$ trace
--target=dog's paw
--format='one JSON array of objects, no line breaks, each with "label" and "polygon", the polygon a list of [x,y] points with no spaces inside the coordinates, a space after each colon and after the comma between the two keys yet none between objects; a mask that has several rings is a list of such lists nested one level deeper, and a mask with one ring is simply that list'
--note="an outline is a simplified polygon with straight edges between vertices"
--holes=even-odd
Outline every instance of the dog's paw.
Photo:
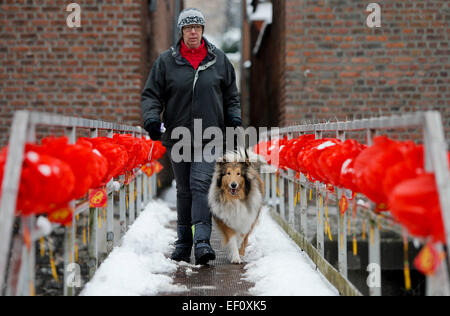
[{"label": "dog's paw", "polygon": [[233,256],[231,259],[231,263],[234,264],[242,264],[243,262],[240,256]]}]

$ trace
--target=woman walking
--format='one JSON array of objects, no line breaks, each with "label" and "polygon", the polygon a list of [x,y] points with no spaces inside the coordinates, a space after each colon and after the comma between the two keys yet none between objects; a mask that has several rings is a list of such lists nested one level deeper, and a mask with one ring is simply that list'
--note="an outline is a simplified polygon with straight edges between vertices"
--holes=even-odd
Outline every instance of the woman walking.
[{"label": "woman walking", "polygon": [[[211,126],[221,129],[224,136],[226,127],[238,127],[242,126],[240,101],[237,88],[235,71],[225,54],[211,43],[203,36],[206,24],[205,17],[198,9],[190,8],[181,12],[178,21],[178,27],[182,35],[176,46],[162,53],[153,66],[142,95],[142,107],[145,130],[149,133],[152,140],[162,140],[163,145],[167,147],[177,185],[177,231],[178,237],[175,250],[172,255],[173,260],[190,262],[192,247],[194,246],[195,263],[205,265],[210,261],[215,259],[215,253],[210,244],[212,226],[207,197],[216,162],[203,156],[199,159],[181,162],[174,158],[173,148],[178,139],[171,139],[172,131],[179,126],[189,129],[193,141],[188,141],[181,151],[189,149],[191,153],[187,156],[192,157],[196,146],[202,149],[210,140],[203,140],[199,143],[194,138],[194,120],[201,120],[202,132]],[[164,135],[160,134],[162,121],[168,131]],[[180,152],[182,156],[188,153]]]}]

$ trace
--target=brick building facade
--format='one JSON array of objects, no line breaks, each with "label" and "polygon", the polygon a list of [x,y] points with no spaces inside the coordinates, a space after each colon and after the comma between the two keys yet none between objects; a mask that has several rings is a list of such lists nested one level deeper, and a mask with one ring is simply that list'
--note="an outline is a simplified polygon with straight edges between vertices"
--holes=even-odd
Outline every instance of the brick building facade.
[{"label": "brick building facade", "polygon": [[[251,60],[251,68],[243,75],[248,77],[247,91],[243,93],[244,106],[251,114],[249,125],[283,126],[304,121],[342,120],[375,116],[407,113],[424,110],[436,110],[442,113],[447,139],[450,139],[450,124],[449,33],[449,2],[445,0],[391,0],[367,1],[353,0],[349,1],[335,0],[288,0],[284,1],[273,1],[273,21],[262,34],[262,41],[257,54],[252,53],[261,34],[257,21],[249,21],[253,6],[259,1],[246,1],[243,7],[246,17],[244,33],[244,60]],[[365,11],[370,2],[377,2],[381,7],[381,28],[369,28],[365,22],[370,13]]]},{"label": "brick building facade", "polygon": [[24,109],[137,125],[142,125],[140,95],[151,66],[158,55],[172,45],[174,38],[174,21],[183,2],[178,0],[162,1],[147,0],[141,1],[119,0],[112,1],[90,0],[75,1],[81,6],[81,28],[69,28],[65,22],[70,13],[65,10],[72,1],[47,0],[43,1],[17,1],[5,0],[0,2],[0,146],[6,145],[11,121],[14,111]]}]

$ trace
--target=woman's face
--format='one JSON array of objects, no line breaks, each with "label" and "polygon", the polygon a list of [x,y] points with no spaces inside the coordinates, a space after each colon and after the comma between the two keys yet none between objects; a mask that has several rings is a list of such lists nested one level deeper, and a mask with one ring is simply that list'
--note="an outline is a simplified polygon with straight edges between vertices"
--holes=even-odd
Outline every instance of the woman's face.
[{"label": "woman's face", "polygon": [[203,28],[201,25],[191,25],[183,27],[183,40],[187,47],[192,49],[197,48],[200,46],[202,38]]}]

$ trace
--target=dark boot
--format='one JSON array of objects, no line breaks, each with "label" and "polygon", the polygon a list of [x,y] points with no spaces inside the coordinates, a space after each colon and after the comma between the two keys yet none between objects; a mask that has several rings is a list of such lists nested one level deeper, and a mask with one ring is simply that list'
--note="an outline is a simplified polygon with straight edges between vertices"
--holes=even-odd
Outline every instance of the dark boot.
[{"label": "dark boot", "polygon": [[190,263],[190,260],[193,243],[192,235],[190,226],[186,225],[177,225],[177,231],[178,239],[175,244],[176,248],[172,254],[171,259],[175,261],[182,261]]},{"label": "dark boot", "polygon": [[209,261],[217,259],[215,253],[210,244],[210,240],[212,228],[211,225],[201,223],[192,226],[194,242],[194,250],[196,265],[207,265]]}]

